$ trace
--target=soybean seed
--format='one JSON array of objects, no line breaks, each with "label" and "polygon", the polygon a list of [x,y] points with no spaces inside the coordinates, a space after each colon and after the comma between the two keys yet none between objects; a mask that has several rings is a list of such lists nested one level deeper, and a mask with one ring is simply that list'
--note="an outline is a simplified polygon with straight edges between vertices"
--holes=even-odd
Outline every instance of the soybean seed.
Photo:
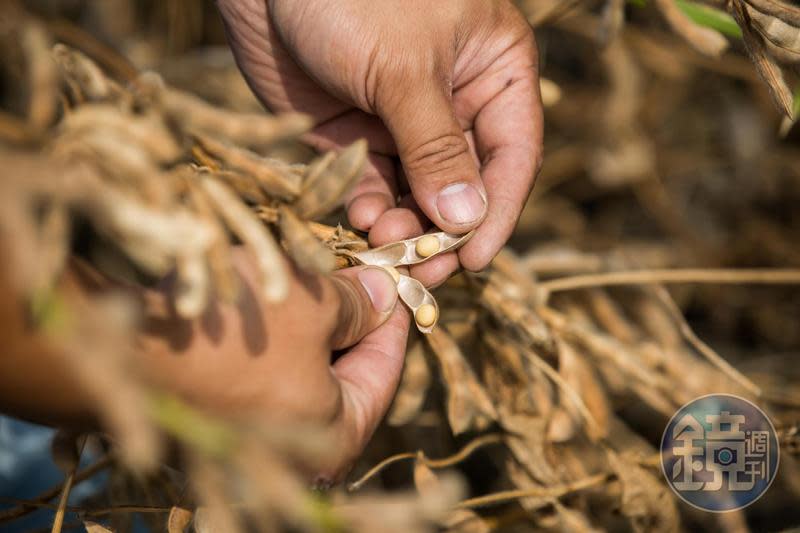
[{"label": "soybean seed", "polygon": [[433,235],[426,235],[417,240],[415,248],[417,254],[422,257],[427,257],[431,256],[439,251],[440,247],[439,241],[437,237]]},{"label": "soybean seed", "polygon": [[432,326],[436,322],[437,318],[437,311],[434,305],[430,304],[425,304],[420,306],[415,313],[415,319],[418,324],[422,327],[427,327]]}]

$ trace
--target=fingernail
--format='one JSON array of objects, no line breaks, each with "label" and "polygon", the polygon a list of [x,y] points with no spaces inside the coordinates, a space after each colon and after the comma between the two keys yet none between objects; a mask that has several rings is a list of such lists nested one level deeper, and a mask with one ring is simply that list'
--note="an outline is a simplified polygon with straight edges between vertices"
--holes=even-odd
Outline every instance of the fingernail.
[{"label": "fingernail", "polygon": [[387,271],[382,268],[376,267],[370,267],[364,269],[358,273],[358,278],[368,295],[375,310],[381,313],[387,312],[393,308],[397,299],[397,286],[393,278]]},{"label": "fingernail", "polygon": [[449,185],[440,191],[437,198],[437,209],[442,218],[453,224],[462,225],[477,222],[483,215],[486,208],[486,203],[484,197],[472,184],[462,182]]}]

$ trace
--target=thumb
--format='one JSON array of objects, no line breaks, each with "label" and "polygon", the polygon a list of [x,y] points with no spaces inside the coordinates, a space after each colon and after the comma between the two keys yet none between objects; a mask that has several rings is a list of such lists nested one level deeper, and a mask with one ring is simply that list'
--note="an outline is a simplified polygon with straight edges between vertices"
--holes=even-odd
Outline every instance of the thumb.
[{"label": "thumb", "polygon": [[357,267],[340,270],[329,276],[335,290],[337,304],[332,308],[335,313],[335,326],[331,339],[331,349],[342,349],[353,345],[386,321],[395,307],[398,298],[396,282],[390,273],[382,267]]},{"label": "thumb", "polygon": [[393,136],[411,190],[418,205],[430,220],[442,230],[454,233],[465,233],[479,224],[485,216],[487,207],[485,190],[467,140],[455,116],[450,96],[440,87],[424,83],[406,92],[400,99],[389,100],[388,104],[379,108],[379,114]]}]

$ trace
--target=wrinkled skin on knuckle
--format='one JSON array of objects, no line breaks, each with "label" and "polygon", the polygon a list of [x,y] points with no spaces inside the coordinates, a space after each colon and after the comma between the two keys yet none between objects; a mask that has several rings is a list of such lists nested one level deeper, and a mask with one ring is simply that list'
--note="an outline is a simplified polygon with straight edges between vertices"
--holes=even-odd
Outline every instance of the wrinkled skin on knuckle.
[{"label": "wrinkled skin on knuckle", "polygon": [[470,153],[470,148],[465,138],[462,134],[453,133],[434,138],[412,147],[407,151],[403,162],[407,172],[430,176],[446,176],[458,169],[463,156]]},{"label": "wrinkled skin on knuckle", "polygon": [[354,338],[360,333],[361,325],[368,317],[364,316],[365,311],[364,306],[358,296],[360,290],[355,281],[349,278],[340,278],[333,276],[331,281],[335,290],[335,297],[333,302],[334,310],[331,316],[335,317],[336,321],[332,328],[331,345],[335,347],[344,339]]}]

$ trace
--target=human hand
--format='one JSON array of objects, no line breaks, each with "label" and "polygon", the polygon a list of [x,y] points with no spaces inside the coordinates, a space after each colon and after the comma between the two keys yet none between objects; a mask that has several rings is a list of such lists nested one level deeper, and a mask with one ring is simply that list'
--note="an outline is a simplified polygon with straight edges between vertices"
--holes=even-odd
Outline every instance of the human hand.
[{"label": "human hand", "polygon": [[[254,259],[238,249],[234,260],[244,283],[238,305],[215,303],[199,321],[185,321],[170,311],[169,296],[163,291],[146,293],[146,328],[140,340],[143,365],[154,382],[198,405],[225,416],[252,415],[271,422],[318,426],[330,431],[337,444],[316,476],[320,482],[335,481],[346,472],[363,449],[390,404],[400,380],[410,320],[408,311],[397,303],[396,283],[388,272],[378,267],[354,267],[326,276],[311,275],[287,266],[291,274],[289,297],[281,304],[268,304],[261,298]],[[349,349],[332,361],[333,350]]]},{"label": "human hand", "polygon": [[[525,204],[541,161],[542,120],[535,42],[527,22],[508,1],[465,0],[457,2],[431,2],[423,0],[345,0],[329,3],[321,0],[217,0],[235,56],[249,84],[272,111],[301,111],[311,115],[317,125],[307,139],[322,151],[342,146],[366,136],[371,150],[370,164],[363,179],[346,198],[349,222],[357,229],[368,231],[371,245],[379,245],[421,234],[432,224],[445,231],[463,234],[477,226],[476,236],[457,253],[446,254],[411,269],[411,274],[427,285],[439,284],[461,265],[471,271],[484,268],[508,239]],[[397,155],[403,167],[394,166]]]}]

